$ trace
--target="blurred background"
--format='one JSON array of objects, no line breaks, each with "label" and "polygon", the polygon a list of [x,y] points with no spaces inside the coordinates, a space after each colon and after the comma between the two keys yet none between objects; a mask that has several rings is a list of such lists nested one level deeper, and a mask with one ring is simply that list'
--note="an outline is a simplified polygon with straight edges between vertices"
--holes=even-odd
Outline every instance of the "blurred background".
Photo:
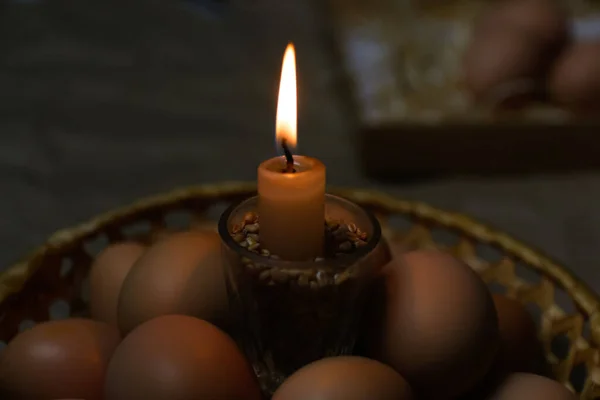
[{"label": "blurred background", "polygon": [[[185,185],[255,179],[257,164],[275,154],[274,137],[276,98],[283,52],[288,41],[294,41],[297,53],[299,121],[299,152],[321,159],[328,167],[328,184],[375,188],[451,210],[462,212],[516,236],[559,260],[600,291],[600,258],[597,251],[600,235],[600,174],[592,169],[568,169],[582,160],[600,161],[600,152],[589,136],[569,142],[564,133],[535,137],[534,144],[554,143],[553,147],[539,151],[536,158],[520,157],[520,169],[511,168],[511,158],[529,151],[494,146],[493,138],[506,138],[501,132],[487,135],[485,128],[474,135],[486,141],[478,148],[473,148],[471,139],[460,138],[461,128],[433,134],[398,124],[391,144],[377,136],[377,116],[363,110],[351,82],[354,69],[346,63],[349,53],[343,26],[325,2],[301,0],[0,0],[0,181],[3,186],[0,208],[0,269],[10,265],[57,230],[83,221],[101,212],[130,203],[136,199]],[[562,167],[538,171],[534,166],[541,160],[563,159]],[[373,167],[373,159],[400,160],[400,164]],[[377,57],[363,48],[351,47],[368,62]],[[559,147],[568,147],[568,156],[555,154]],[[455,134],[452,148],[443,140]],[[504,164],[511,173],[498,173]],[[401,160],[414,160],[407,166]]]}]

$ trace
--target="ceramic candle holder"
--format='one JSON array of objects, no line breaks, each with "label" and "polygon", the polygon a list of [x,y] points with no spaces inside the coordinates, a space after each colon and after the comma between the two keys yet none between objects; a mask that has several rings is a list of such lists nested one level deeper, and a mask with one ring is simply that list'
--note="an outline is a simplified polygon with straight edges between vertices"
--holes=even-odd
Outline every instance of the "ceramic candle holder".
[{"label": "ceramic candle holder", "polygon": [[[389,249],[382,239],[380,225],[372,214],[358,205],[339,197],[326,194],[325,221],[341,221],[337,230],[335,222],[329,224],[330,247],[335,245],[348,251],[348,243],[336,242],[332,238],[339,233],[362,237],[364,241],[345,253],[304,262],[286,261],[269,255],[267,249],[259,249],[254,241],[260,237],[260,215],[257,223],[251,219],[257,208],[257,197],[253,197],[231,207],[222,214],[219,223],[219,231],[222,241],[227,287],[232,313],[237,322],[236,339],[248,357],[266,394],[272,394],[287,376],[306,364],[324,357],[350,354],[353,349],[364,304],[369,295],[369,290],[382,267],[390,260]],[[241,227],[245,225],[252,233],[250,242],[241,240],[245,232]]]}]

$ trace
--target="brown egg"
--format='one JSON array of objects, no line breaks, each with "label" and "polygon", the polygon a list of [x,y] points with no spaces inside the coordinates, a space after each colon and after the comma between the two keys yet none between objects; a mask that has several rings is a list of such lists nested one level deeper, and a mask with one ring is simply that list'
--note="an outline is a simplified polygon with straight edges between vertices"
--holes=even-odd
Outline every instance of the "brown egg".
[{"label": "brown egg", "polygon": [[128,335],[115,351],[108,368],[105,388],[106,398],[112,400],[125,400],[140,399],[149,400],[210,399],[261,400],[261,393],[250,366],[232,339],[220,330],[207,322],[189,316],[169,315],[153,319],[139,326]]},{"label": "brown egg", "polygon": [[464,84],[477,101],[484,101],[486,106],[505,108],[523,106],[528,102],[541,96],[543,86],[540,81],[546,74],[551,62],[569,40],[569,19],[566,10],[554,0],[508,0],[496,2],[484,12],[476,22],[472,34],[473,39],[465,54],[464,65]]},{"label": "brown egg", "polygon": [[90,313],[92,318],[101,321],[118,326],[117,311],[118,298],[124,279],[135,262],[145,251],[145,247],[140,244],[131,242],[124,242],[111,245],[99,254],[92,265],[89,276],[90,282]]},{"label": "brown egg", "polygon": [[116,328],[104,323],[85,319],[69,319],[42,323],[20,334],[10,342],[0,356],[0,388],[8,394],[7,399],[30,400],[46,400],[60,398],[82,398],[88,400],[102,400],[102,390],[106,367],[111,356],[120,339]]},{"label": "brown egg", "polygon": [[498,362],[502,365],[504,370],[508,372],[540,372],[540,368],[543,361],[541,343],[538,341],[536,325],[531,315],[523,305],[518,301],[499,294],[493,294],[493,299],[498,317],[500,338],[500,350],[498,356]]},{"label": "brown egg", "polygon": [[228,304],[221,259],[220,237],[214,232],[190,231],[174,234],[158,242],[148,249],[135,264],[124,281],[119,299],[118,311],[119,327],[124,335],[142,323],[160,315],[181,314],[198,317],[222,325],[227,315]]},{"label": "brown egg", "polygon": [[600,42],[594,41],[587,41],[573,44],[559,57],[550,73],[548,83],[548,90],[551,97],[554,101],[568,109],[584,114],[593,114],[600,110]]},{"label": "brown egg", "polygon": [[548,373],[543,353],[543,349],[537,337],[537,329],[532,317],[525,307],[518,301],[499,294],[492,295],[498,318],[500,342],[499,350],[492,366],[482,381],[467,395],[461,398],[465,400],[470,399],[476,400],[488,397],[494,390],[509,374],[518,372],[537,373]]},{"label": "brown egg", "polygon": [[536,78],[539,73],[545,68],[546,64],[539,41],[516,30],[504,30],[491,32],[487,34],[475,37],[465,52],[463,68],[465,87],[477,100],[483,102],[484,106],[497,107],[520,105],[534,98],[538,89]]},{"label": "brown egg", "polygon": [[377,361],[362,357],[346,356],[326,358],[312,363],[300,369],[286,380],[273,395],[272,400],[362,400],[367,398],[371,400],[413,400],[412,391],[407,382],[395,371],[390,367]]},{"label": "brown egg", "polygon": [[576,396],[563,385],[548,378],[532,374],[521,373],[517,373],[508,377],[497,389],[491,396],[486,399],[491,400],[576,400]]},{"label": "brown egg", "polygon": [[485,374],[493,361],[498,347],[498,323],[491,295],[478,275],[468,266],[446,253],[438,251],[412,251],[398,258],[387,266],[384,272],[385,288],[380,299],[376,299],[371,306],[371,322],[366,354],[392,366],[411,383],[414,389],[427,397],[445,396],[450,398],[462,394],[474,386]]},{"label": "brown egg", "polygon": [[569,37],[569,26],[570,20],[567,10],[556,0],[500,0],[484,11],[475,26],[474,35],[484,34],[491,31],[499,31],[520,30],[526,35],[533,35],[535,39],[539,40],[541,46],[548,50],[557,50],[567,42]]}]

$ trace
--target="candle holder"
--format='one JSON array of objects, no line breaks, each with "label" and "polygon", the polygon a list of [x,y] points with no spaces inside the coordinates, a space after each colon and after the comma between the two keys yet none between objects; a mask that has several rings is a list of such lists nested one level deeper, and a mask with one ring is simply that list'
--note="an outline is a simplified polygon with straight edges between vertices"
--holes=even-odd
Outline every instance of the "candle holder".
[{"label": "candle holder", "polygon": [[219,223],[219,231],[222,241],[225,274],[230,306],[238,328],[234,336],[252,364],[265,394],[271,395],[287,376],[306,364],[324,357],[350,354],[354,346],[363,307],[369,295],[368,291],[381,269],[390,260],[390,252],[381,235],[381,228],[376,218],[369,212],[358,205],[342,198],[326,194],[325,217],[326,244],[323,257],[304,262],[282,260],[260,247],[260,216],[256,214],[258,198],[253,197],[232,206],[222,214]]}]

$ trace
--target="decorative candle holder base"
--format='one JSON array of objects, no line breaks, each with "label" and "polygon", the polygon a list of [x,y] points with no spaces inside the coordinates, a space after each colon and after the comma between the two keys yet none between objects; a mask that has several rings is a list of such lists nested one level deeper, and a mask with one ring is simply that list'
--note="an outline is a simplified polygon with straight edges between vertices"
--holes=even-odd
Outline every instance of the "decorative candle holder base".
[{"label": "decorative candle holder base", "polygon": [[[270,396],[287,376],[308,363],[329,356],[345,355],[352,352],[356,338],[358,325],[369,289],[381,269],[390,259],[389,249],[382,239],[380,226],[376,218],[363,208],[340,197],[326,195],[325,216],[324,226],[331,240],[326,241],[328,246],[340,246],[339,251],[331,248],[324,249],[324,254],[335,253],[333,257],[325,257],[303,262],[281,260],[269,254],[268,249],[260,249],[260,215],[256,223],[257,196],[229,208],[220,218],[219,233],[222,239],[227,287],[232,312],[237,324],[236,339],[251,362],[265,394]],[[253,231],[249,243],[239,236],[245,232],[244,223]],[[349,240],[334,241],[341,234],[348,235]]]}]

